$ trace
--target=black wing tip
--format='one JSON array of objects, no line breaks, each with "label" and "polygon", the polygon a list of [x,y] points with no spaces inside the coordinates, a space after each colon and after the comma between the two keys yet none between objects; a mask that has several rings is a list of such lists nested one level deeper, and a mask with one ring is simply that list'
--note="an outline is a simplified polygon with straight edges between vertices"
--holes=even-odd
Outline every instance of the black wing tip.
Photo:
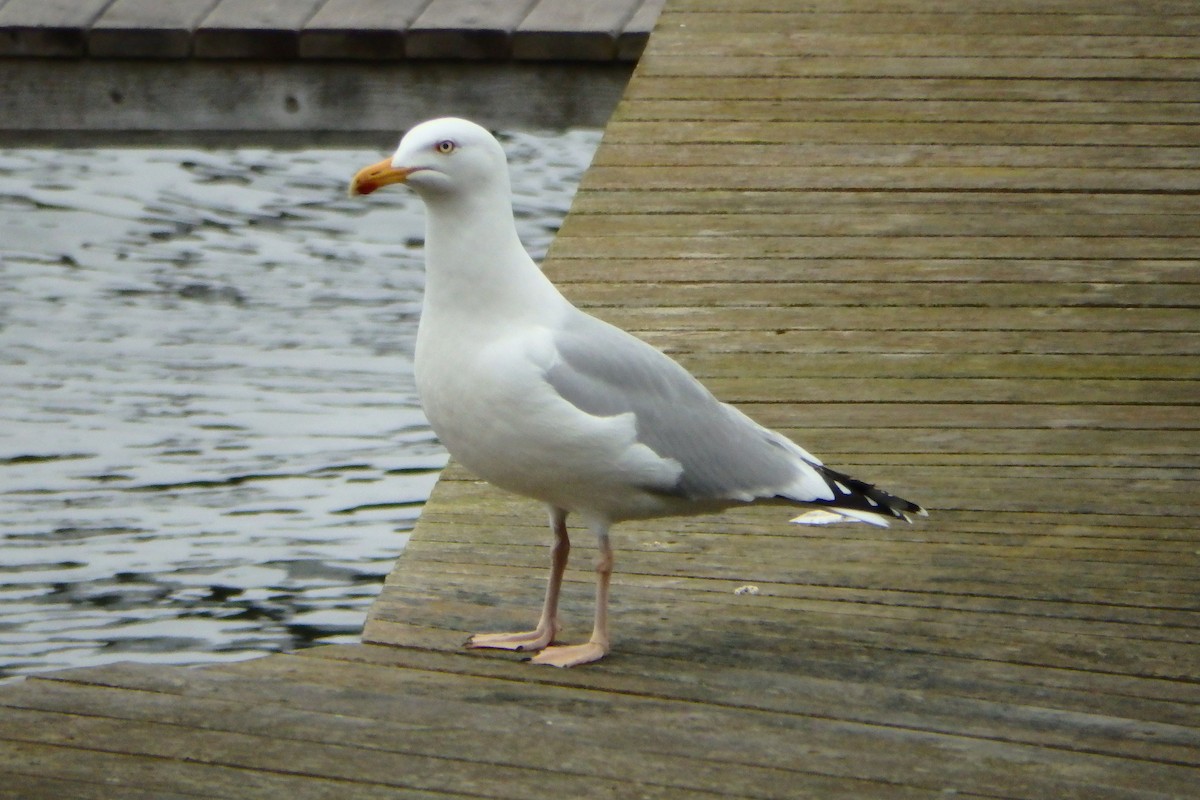
[{"label": "black wing tip", "polygon": [[891,494],[871,484],[821,465],[813,465],[835,494],[834,499],[826,501],[816,501],[811,504],[836,510],[842,508],[902,520],[911,524],[914,517],[929,517],[928,511],[919,505]]}]

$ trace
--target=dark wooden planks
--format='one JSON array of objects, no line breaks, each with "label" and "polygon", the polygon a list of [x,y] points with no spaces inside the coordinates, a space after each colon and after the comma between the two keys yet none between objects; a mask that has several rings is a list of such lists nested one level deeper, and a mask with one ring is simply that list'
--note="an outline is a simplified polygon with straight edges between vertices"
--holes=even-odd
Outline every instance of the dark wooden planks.
[{"label": "dark wooden planks", "polygon": [[327,0],[321,8],[306,24],[300,40],[299,51],[304,58],[369,59],[401,59],[404,54],[404,33],[428,4],[430,0]]},{"label": "dark wooden planks", "polygon": [[474,60],[505,59],[511,56],[511,34],[532,8],[535,0],[433,0],[410,26],[406,39],[406,55],[411,58],[439,58],[453,51],[460,58]]},{"label": "dark wooden planks", "polygon": [[88,54],[96,57],[135,58],[182,58],[191,55],[193,32],[220,0],[115,0],[92,26],[88,40]]},{"label": "dark wooden planks", "polygon": [[278,0],[271,2],[264,0],[221,0],[195,31],[193,47],[194,56],[202,58],[236,58],[295,59],[299,53],[299,35],[304,24],[322,6],[325,0]]},{"label": "dark wooden planks", "polygon": [[644,189],[691,189],[720,188],[753,191],[777,191],[800,190],[823,191],[902,189],[930,191],[1039,191],[1056,185],[1066,192],[1169,192],[1194,193],[1200,190],[1200,180],[1193,169],[1099,170],[1086,168],[962,167],[874,167],[860,168],[785,166],[771,172],[749,172],[742,167],[598,167],[589,173],[589,186],[612,189],[626,186],[633,173],[644,176]]},{"label": "dark wooden planks", "polygon": [[637,61],[662,5],[662,0],[608,0],[582,4],[564,0],[500,0],[485,3],[463,0],[162,0],[85,0],[81,2],[12,0],[0,5],[0,56],[189,59],[263,59],[286,62],[301,58],[367,60],[416,58],[596,62]]},{"label": "dark wooden planks", "polygon": [[815,144],[840,144],[849,141],[866,145],[992,145],[1087,146],[1091,145],[1195,147],[1194,131],[1184,126],[1129,122],[1122,124],[1073,125],[1031,121],[1019,122],[963,122],[943,123],[894,120],[883,123],[776,121],[769,125],[734,121],[707,123],[685,120],[667,122],[645,121],[625,121],[618,119],[611,124],[614,141],[619,141],[627,130],[638,131],[635,135],[650,136],[659,144],[708,142],[762,144],[783,142]]},{"label": "dark wooden planks", "polygon": [[[1158,772],[1154,766],[1131,764],[1131,775],[1118,779],[1104,773],[1113,756],[1069,750],[1104,741],[1128,754],[1140,746],[1117,722],[1094,712],[1082,714],[1095,726],[1091,741],[1069,743],[1065,753],[1040,755],[1026,743],[1029,739],[1053,740],[1057,720],[1043,719],[1012,741],[964,731],[962,710],[979,704],[965,696],[935,701],[935,714],[951,732],[905,730],[892,724],[923,703],[920,692],[897,688],[846,699],[837,695],[842,684],[812,678],[798,682],[790,694],[776,698],[761,693],[768,676],[748,668],[728,672],[729,683],[688,688],[671,680],[671,669],[655,671],[663,677],[651,682],[643,666],[657,657],[635,655],[606,673],[542,671],[537,679],[512,680],[524,667],[505,659],[371,648],[334,649],[299,658],[281,658],[205,671],[194,680],[166,679],[162,671],[120,666],[62,678],[63,686],[39,685],[14,697],[9,706],[47,711],[65,709],[122,720],[133,732],[170,712],[177,724],[195,727],[232,744],[271,730],[284,730],[296,756],[289,771],[310,770],[302,756],[316,744],[337,753],[359,748],[358,764],[374,774],[373,760],[393,765],[392,786],[422,782],[421,758],[435,754],[447,761],[443,787],[454,794],[480,762],[514,764],[543,772],[548,785],[601,790],[606,784],[584,776],[595,775],[648,796],[815,797],[906,797],[953,787],[964,795],[994,796],[983,783],[1013,769],[1011,784],[1064,796],[1154,796],[1129,786]],[[519,796],[521,771],[497,769],[496,776],[518,778],[512,787],[499,782],[479,784],[476,790],[486,797]],[[872,705],[889,707],[884,719],[864,724],[851,718]],[[270,751],[250,755],[230,751],[224,760],[270,764]],[[829,707],[830,715],[794,715],[796,704]],[[947,761],[947,771],[932,775],[917,766],[930,760]],[[1160,724],[1143,729],[1173,740],[1180,732]],[[838,754],[848,748],[871,754],[850,763]],[[1005,721],[1019,721],[1021,709],[1015,706],[1000,713]],[[1170,789],[1172,777],[1158,774],[1158,788]],[[438,651],[437,634],[431,630],[422,637]],[[1175,784],[1187,778],[1188,770],[1176,768]],[[1170,708],[1170,701],[1147,701],[1150,707]],[[977,769],[965,752],[989,764]]]},{"label": "dark wooden planks", "polygon": [[[1157,17],[1195,16],[1195,6],[1188,0],[1134,0],[1119,7],[1102,5],[1092,0],[976,0],[932,0],[915,5],[909,0],[807,0],[802,7],[803,11],[823,18],[841,15],[908,14],[993,15],[997,23],[1028,15],[1037,15],[1043,18],[1059,18],[1083,15],[1091,17],[1122,16],[1139,25],[1154,25]],[[679,14],[697,13],[750,14],[772,15],[797,13],[796,3],[790,0],[680,0],[671,4],[672,11]]]},{"label": "dark wooden planks", "polygon": [[[435,759],[445,764],[436,790],[459,796],[466,790],[490,797],[520,797],[519,791],[536,792],[530,781],[569,792],[605,793],[637,790],[649,797],[688,796],[713,797],[749,790],[753,796],[784,797],[788,780],[799,786],[834,782],[765,766],[745,765],[742,776],[723,788],[718,777],[726,770],[700,753],[664,753],[632,759],[610,725],[599,729],[597,740],[582,747],[568,731],[575,726],[570,707],[594,706],[596,701],[559,692],[552,707],[506,702],[481,717],[469,696],[504,691],[496,682],[350,661],[310,658],[278,662],[258,677],[238,670],[208,671],[192,685],[166,684],[157,675],[130,668],[107,669],[92,679],[102,686],[85,690],[67,683],[38,685],[15,700],[13,706],[43,710],[72,709],[110,715],[116,701],[125,700],[121,717],[131,721],[160,719],[168,707],[180,722],[224,736],[272,736],[283,723],[296,753],[312,748],[359,752],[395,770],[387,782],[402,787],[431,781],[420,765]],[[374,675],[384,682],[373,689],[364,683]]]},{"label": "dark wooden planks", "polygon": [[636,61],[640,59],[646,44],[664,5],[665,0],[644,0],[631,17],[618,38],[617,49],[617,57],[624,61]]},{"label": "dark wooden planks", "polygon": [[578,3],[571,0],[539,0],[515,30],[512,43],[514,57],[520,59],[542,60],[573,59],[602,61],[611,60],[618,56],[618,38],[627,23],[642,4],[642,0],[612,0],[606,3]]},{"label": "dark wooden planks", "polygon": [[1011,36],[1015,35],[1036,36],[1056,35],[1119,36],[1136,29],[1140,33],[1167,36],[1190,36],[1200,32],[1200,16],[1193,7],[1169,8],[1159,6],[1151,13],[1136,13],[1135,9],[1116,7],[1100,11],[1092,7],[1085,11],[1032,5],[1019,11],[975,3],[952,9],[938,9],[932,5],[921,8],[853,5],[819,7],[808,3],[770,11],[736,6],[703,8],[673,7],[673,17],[695,31],[724,31],[736,33],[820,30],[848,34],[942,34]]},{"label": "dark wooden planks", "polygon": [[78,57],[85,53],[87,31],[112,0],[9,0],[0,5],[0,56],[27,56]]},{"label": "dark wooden planks", "polygon": [[[659,740],[639,747],[644,752],[672,746],[708,753],[727,761],[734,781],[738,762],[785,764],[798,773],[813,772],[845,780],[842,792],[867,789],[850,783],[865,779],[885,783],[869,794],[880,797],[904,787],[995,796],[994,782],[1007,770],[1013,771],[1004,790],[1017,794],[1044,792],[1060,796],[1085,796],[1089,790],[1108,797],[1138,790],[1127,778],[1106,774],[1105,757],[1076,757],[1053,748],[1030,747],[1025,741],[1003,743],[988,735],[979,736],[892,724],[904,714],[900,708],[879,714],[874,722],[859,723],[846,719],[845,713],[793,715],[799,704],[829,702],[829,706],[889,707],[890,702],[857,693],[849,685],[819,687],[819,682],[779,682],[777,670],[720,669],[713,682],[688,680],[687,662],[697,654],[693,651],[682,660],[634,654],[602,675],[596,671],[546,675],[523,682],[599,690],[617,698],[629,695],[670,700],[651,711],[662,723],[643,723],[622,703],[618,721],[628,743],[638,734]],[[368,651],[357,654],[471,675],[507,677],[516,666],[495,658],[410,650],[393,655]],[[439,652],[445,649],[445,639],[430,629],[423,634],[414,629],[409,633]],[[1184,767],[1172,778],[1164,773],[1156,785],[1164,790],[1195,773]],[[737,635],[725,640],[725,651],[738,659]],[[1156,771],[1152,765],[1132,767],[1144,780]],[[920,766],[931,762],[946,765],[933,776]],[[1060,780],[1051,764],[1056,760],[1072,778]],[[727,735],[713,737],[711,749],[705,747],[714,728],[724,728]],[[863,759],[845,760],[846,752],[864,753]],[[965,756],[963,763],[947,756],[956,750]],[[749,658],[761,658],[762,654],[746,653]]]},{"label": "dark wooden planks", "polygon": [[656,76],[656,80],[632,84],[627,97],[632,100],[692,98],[696,99],[793,100],[871,100],[890,103],[932,100],[944,101],[955,100],[983,102],[1074,102],[1089,101],[1117,104],[1168,101],[1187,101],[1189,82],[1176,80],[1148,81],[1144,80],[1098,79],[1090,81],[1052,81],[1023,78],[1011,78],[998,85],[992,80],[966,75],[949,78],[912,78],[901,80],[849,76],[839,77],[788,77],[767,74],[735,77],[715,76],[700,84],[683,76]]}]

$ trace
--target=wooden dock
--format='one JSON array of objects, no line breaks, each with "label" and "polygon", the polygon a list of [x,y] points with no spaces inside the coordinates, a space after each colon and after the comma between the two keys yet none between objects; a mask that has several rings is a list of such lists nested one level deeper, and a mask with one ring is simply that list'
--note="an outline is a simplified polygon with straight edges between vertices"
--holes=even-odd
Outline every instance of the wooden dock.
[{"label": "wooden dock", "polygon": [[[659,21],[545,267],[571,297],[675,354],[721,395],[840,466],[929,506],[932,516],[912,527],[799,529],[778,508],[618,526],[613,598],[616,653],[600,664],[564,671],[522,664],[512,655],[461,649],[468,631],[525,624],[537,613],[548,554],[542,510],[448,469],[367,622],[365,642],[194,670],[122,664],[43,676],[0,688],[0,798],[806,798],[1027,798],[1031,800],[1183,800],[1200,794],[1200,528],[1200,13],[1193,0],[807,0],[671,0]],[[590,547],[580,533],[563,605],[573,636],[587,633],[591,600]]]},{"label": "wooden dock", "polygon": [[290,145],[384,141],[421,120],[468,106],[479,122],[502,127],[603,126],[613,111],[665,0],[179,0],[0,0],[0,143],[87,146],[103,143],[277,142]]},{"label": "wooden dock", "polygon": [[637,61],[662,6],[664,0],[506,0],[159,0],[0,0],[0,55],[48,58],[247,59],[385,60],[410,59]]}]

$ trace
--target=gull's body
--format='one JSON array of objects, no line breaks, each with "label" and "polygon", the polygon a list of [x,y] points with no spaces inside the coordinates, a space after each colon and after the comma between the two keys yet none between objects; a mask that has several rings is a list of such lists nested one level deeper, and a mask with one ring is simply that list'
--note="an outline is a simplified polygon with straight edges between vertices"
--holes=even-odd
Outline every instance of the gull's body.
[{"label": "gull's body", "polygon": [[[471,646],[541,651],[534,661],[565,666],[596,660],[608,652],[607,593],[612,564],[608,527],[622,520],[709,512],[758,501],[808,506],[811,521],[858,520],[879,524],[924,513],[918,506],[828,469],[804,449],[717,400],[676,362],[642,341],[575,308],[556,289],[527,254],[515,231],[505,155],[488,131],[464,120],[442,118],[417,126],[406,135],[392,159],[360,171],[350,189],[364,195],[388,183],[404,182],[416,190],[427,206],[426,289],[415,355],[416,387],[429,422],[452,456],[467,469],[498,487],[542,501],[548,506],[556,539],[543,615],[534,631],[512,634],[480,634],[471,639]],[[569,549],[565,521],[571,512],[580,516],[600,539],[595,628],[587,645],[548,647],[558,631],[557,598]]]}]

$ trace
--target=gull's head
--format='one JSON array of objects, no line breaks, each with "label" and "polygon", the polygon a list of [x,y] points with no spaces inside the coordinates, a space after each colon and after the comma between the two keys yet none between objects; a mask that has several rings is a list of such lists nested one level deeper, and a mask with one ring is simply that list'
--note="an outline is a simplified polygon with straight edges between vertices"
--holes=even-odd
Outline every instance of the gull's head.
[{"label": "gull's head", "polygon": [[369,194],[386,185],[400,183],[410,186],[425,199],[495,188],[508,192],[506,158],[498,141],[484,128],[467,120],[455,118],[441,118],[419,124],[406,133],[392,157],[362,169],[352,179],[349,188],[350,196]]}]

